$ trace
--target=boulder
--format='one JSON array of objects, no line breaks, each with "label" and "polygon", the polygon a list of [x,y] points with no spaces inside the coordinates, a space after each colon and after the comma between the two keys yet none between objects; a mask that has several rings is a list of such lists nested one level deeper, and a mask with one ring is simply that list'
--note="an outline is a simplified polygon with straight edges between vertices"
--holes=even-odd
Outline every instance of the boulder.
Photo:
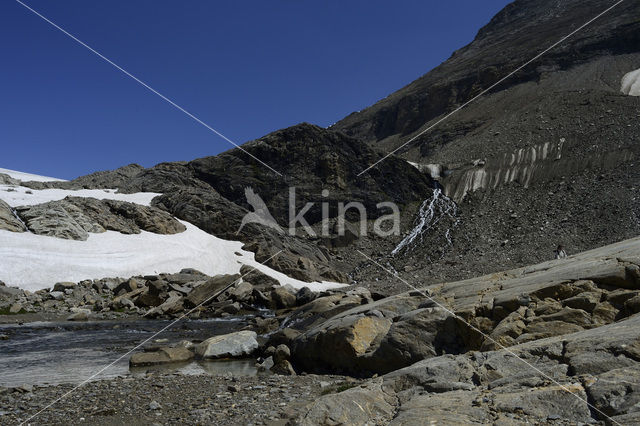
[{"label": "boulder", "polygon": [[64,292],[58,291],[52,291],[49,293],[48,294],[51,299],[58,300],[62,300],[64,297]]},{"label": "boulder", "polygon": [[215,336],[208,339],[197,345],[195,350],[198,357],[205,359],[216,358],[226,358],[247,356],[252,354],[259,346],[257,340],[257,334],[252,331],[242,331],[219,336]]},{"label": "boulder", "polygon": [[316,371],[325,369],[357,375],[373,373],[384,373],[406,366],[423,359],[435,356],[441,352],[456,353],[466,350],[462,336],[466,331],[449,311],[439,307],[421,308],[397,316],[387,315],[368,315],[356,312],[361,309],[369,313],[366,306],[347,311],[320,324],[296,338],[292,344],[292,358],[296,366],[309,371]]},{"label": "boulder", "polygon": [[10,314],[16,314],[21,313],[24,309],[22,304],[18,303],[15,303],[10,306],[9,311]]},{"label": "boulder", "polygon": [[90,311],[82,309],[83,310],[78,310],[67,317],[67,321],[86,321],[89,319],[89,315]]},{"label": "boulder", "polygon": [[134,304],[139,307],[148,308],[160,306],[164,301],[158,294],[154,294],[150,289],[145,290],[134,300]]},{"label": "boulder", "polygon": [[171,291],[173,292],[169,292],[169,296],[167,300],[163,302],[160,306],[153,308],[144,315],[152,318],[164,315],[169,315],[176,314],[184,309],[184,297],[180,293]]},{"label": "boulder", "polygon": [[155,351],[147,352],[142,352],[133,354],[130,359],[129,364],[132,367],[145,366],[181,362],[186,362],[192,360],[195,354],[185,347],[163,347]]},{"label": "boulder", "polygon": [[296,294],[296,303],[298,306],[302,306],[307,304],[311,302],[317,298],[317,294],[311,290],[307,287],[302,287]]},{"label": "boulder", "polygon": [[566,299],[562,302],[564,306],[576,309],[580,309],[586,312],[591,313],[598,304],[601,298],[602,292],[584,292],[570,298]]},{"label": "boulder", "polygon": [[280,309],[286,309],[291,308],[296,306],[296,296],[283,287],[279,286],[272,290],[271,294],[271,298],[275,304],[275,308]]},{"label": "boulder", "polygon": [[53,291],[64,292],[67,290],[71,289],[71,290],[75,288],[76,287],[76,283],[70,282],[59,282],[54,285],[53,290]]},{"label": "boulder", "polygon": [[213,296],[227,287],[240,279],[240,274],[235,274],[233,275],[219,275],[211,278],[193,289],[185,299],[185,305],[189,308],[193,308],[207,302],[213,302]]},{"label": "boulder", "polygon": [[278,362],[274,361],[274,365],[270,369],[270,371],[277,375],[296,376],[296,372],[291,364],[288,360],[282,360]]},{"label": "boulder", "polygon": [[0,281],[0,297],[5,298],[17,296],[23,294],[23,290],[20,289],[16,287],[9,287],[5,285],[6,284]]},{"label": "boulder", "polygon": [[240,282],[230,291],[230,295],[233,299],[237,301],[246,303],[250,301],[252,296],[253,290],[253,285],[247,282]]},{"label": "boulder", "polygon": [[267,288],[280,285],[280,282],[276,279],[251,266],[247,265],[243,265],[240,270],[240,275],[244,278],[242,279],[252,283],[261,288]]},{"label": "boulder", "polygon": [[308,371],[326,368],[342,371],[348,371],[354,373],[362,369],[363,359],[367,358],[369,354],[377,348],[380,342],[389,330],[392,324],[390,320],[382,318],[354,315],[338,318],[332,318],[319,326],[308,331],[299,336],[292,344],[293,359],[297,365]]},{"label": "boulder", "polygon": [[275,347],[282,344],[290,347],[291,343],[301,334],[300,331],[295,330],[291,328],[286,327],[269,335],[267,346],[271,345]]},{"label": "boulder", "polygon": [[118,286],[113,289],[113,292],[117,295],[121,295],[127,293],[133,292],[139,288],[139,285],[138,280],[134,279],[136,278],[131,278],[131,279],[121,282]]}]

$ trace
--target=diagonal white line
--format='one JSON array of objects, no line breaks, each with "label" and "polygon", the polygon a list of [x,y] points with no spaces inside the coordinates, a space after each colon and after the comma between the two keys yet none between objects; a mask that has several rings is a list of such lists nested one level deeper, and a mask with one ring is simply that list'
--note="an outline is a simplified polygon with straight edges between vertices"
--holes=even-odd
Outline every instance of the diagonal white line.
[{"label": "diagonal white line", "polygon": [[620,0],[611,6],[558,41],[534,57],[517,68],[495,83],[481,92],[477,95],[440,119],[403,144],[393,150],[361,172],[357,175],[358,177],[367,172],[383,161],[387,158],[417,139],[451,117],[464,108],[475,101],[512,76],[550,51],[592,23],[625,1],[626,0]]},{"label": "diagonal white line", "polygon": [[561,389],[574,396],[589,407],[601,414],[613,423],[622,426],[622,425],[611,418],[586,400],[575,394],[566,387],[530,363],[519,356],[511,350],[498,342],[471,324],[451,310],[443,305],[423,291],[417,288],[399,276],[397,272],[393,272],[386,268],[382,265],[359,250],[356,250],[364,257],[412,289],[416,291],[421,295],[449,313],[475,331],[479,333],[506,352],[512,355],[530,368],[561,388]]},{"label": "diagonal white line", "polygon": [[[51,407],[67,397],[102,373],[157,336],[172,327],[194,311],[219,295],[228,288],[238,283],[246,276],[254,272],[255,268],[236,279],[228,286],[217,292],[172,322],[143,341],[111,363],[105,366],[75,387],[52,402],[27,419],[18,424],[22,425],[30,421]],[[265,264],[280,254],[283,250],[282,249],[260,264]]]},{"label": "diagonal white line", "polygon": [[242,151],[277,175],[283,177],[283,175],[261,160],[209,125],[155,89],[129,72],[82,41],[32,8],[19,0],[14,0],[19,4],[51,25],[111,65],[144,87],[192,119],[217,135],[235,147]]}]

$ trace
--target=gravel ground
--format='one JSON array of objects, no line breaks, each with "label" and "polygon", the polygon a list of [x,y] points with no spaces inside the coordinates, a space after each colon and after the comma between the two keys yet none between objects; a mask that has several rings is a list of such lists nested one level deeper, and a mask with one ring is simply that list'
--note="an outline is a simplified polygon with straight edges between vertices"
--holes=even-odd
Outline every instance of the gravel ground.
[{"label": "gravel ground", "polygon": [[[339,376],[302,375],[293,377],[285,376],[259,376],[253,377],[213,376],[149,375],[137,379],[129,377],[90,382],[30,420],[28,424],[66,425],[70,424],[109,425],[123,424],[138,425],[214,424],[219,425],[283,425],[296,414],[298,408],[312,401],[322,394],[336,390],[347,382],[351,385],[356,384],[355,380]],[[20,424],[60,397],[73,389],[73,385],[58,385],[24,390],[0,388],[0,424]]]}]

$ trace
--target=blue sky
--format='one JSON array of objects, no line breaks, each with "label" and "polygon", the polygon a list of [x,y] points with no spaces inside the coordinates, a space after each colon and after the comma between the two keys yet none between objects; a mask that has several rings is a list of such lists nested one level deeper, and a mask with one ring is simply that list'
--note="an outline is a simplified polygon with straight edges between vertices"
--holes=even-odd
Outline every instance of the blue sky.
[{"label": "blue sky", "polygon": [[[22,0],[29,5],[236,142],[242,143],[278,129],[305,121],[326,126],[381,99],[432,69],[474,38],[478,29],[510,1],[502,0],[458,0],[438,1],[416,0],[343,0],[339,1],[281,0],[260,1],[96,0]],[[0,1],[0,167],[69,179],[98,170],[110,169],[135,162],[148,167],[163,161],[189,160],[227,150],[232,146],[129,78],[12,0]]]}]

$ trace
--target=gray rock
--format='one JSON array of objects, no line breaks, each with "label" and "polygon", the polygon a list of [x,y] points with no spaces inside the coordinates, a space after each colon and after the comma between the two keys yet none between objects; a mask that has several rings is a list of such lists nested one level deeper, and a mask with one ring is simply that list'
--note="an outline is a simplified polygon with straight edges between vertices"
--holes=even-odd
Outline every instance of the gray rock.
[{"label": "gray rock", "polygon": [[317,294],[309,289],[308,287],[302,287],[296,294],[296,303],[298,306],[302,306],[307,304],[311,302],[317,298]]},{"label": "gray rock", "polygon": [[256,339],[257,335],[254,331],[242,331],[234,333],[212,337],[197,345],[195,351],[197,356],[204,359],[211,358],[216,358],[239,357],[251,355],[259,346]]},{"label": "gray rock", "polygon": [[136,234],[143,230],[150,232],[162,234],[173,234],[182,232],[186,229],[184,225],[160,209],[126,202],[111,200],[99,200],[91,198],[77,197],[67,197],[63,200],[53,201],[37,205],[16,207],[17,214],[26,224],[29,230],[39,235],[46,235],[60,238],[86,241],[89,233],[98,233],[111,230],[127,234]]},{"label": "gray rock", "polygon": [[5,283],[0,282],[0,297],[5,298],[18,296],[22,294],[23,294],[23,290],[20,289],[16,287],[9,287],[4,284]]},{"label": "gray rock", "polygon": [[215,295],[222,290],[240,279],[240,275],[237,274],[233,275],[221,275],[211,278],[193,289],[185,299],[185,305],[190,308],[198,306],[206,302],[212,302]]},{"label": "gray rock", "polygon": [[0,173],[0,184],[5,185],[20,185],[21,181],[17,179],[13,178],[9,175],[4,173]]},{"label": "gray rock", "polygon": [[53,290],[53,291],[58,292],[65,292],[66,290],[73,289],[76,287],[76,283],[70,282],[59,282],[54,285]]},{"label": "gray rock", "polygon": [[278,345],[273,356],[274,356],[274,361],[277,365],[281,361],[287,360],[290,358],[291,354],[290,350],[288,346],[284,344],[279,344],[281,345]]},{"label": "gray rock", "polygon": [[166,364],[172,363],[187,362],[194,358],[194,353],[185,347],[163,347],[153,351],[136,353],[132,355],[129,361],[129,365],[132,367],[138,367],[142,366]]},{"label": "gray rock", "polygon": [[285,288],[281,286],[278,286],[271,291],[271,298],[275,304],[275,308],[280,309],[285,309],[297,306],[296,305],[296,296],[290,292]]},{"label": "gray rock", "polygon": [[77,222],[69,212],[58,202],[51,202],[38,205],[18,207],[16,209],[18,215],[27,226],[30,231],[38,235],[43,235],[66,239],[85,241],[88,237],[88,232],[81,224]]},{"label": "gray rock", "polygon": [[0,199],[0,230],[5,230],[13,232],[26,232],[26,227],[22,222],[14,213],[11,207],[4,201]]},{"label": "gray rock", "polygon": [[297,420],[297,424],[306,426],[347,424],[352,425],[379,424],[388,424],[394,416],[396,402],[394,397],[387,394],[382,387],[382,379],[371,380],[366,386],[352,388],[339,393],[322,396],[303,410]]},{"label": "gray rock", "polygon": [[295,376],[296,373],[293,367],[289,361],[284,359],[274,363],[274,365],[270,369],[274,374],[290,376]]},{"label": "gray rock", "polygon": [[9,313],[13,314],[17,314],[21,312],[23,309],[23,305],[19,303],[15,303],[11,305],[9,309]]},{"label": "gray rock", "polygon": [[78,310],[78,311],[74,313],[67,317],[68,322],[69,321],[87,321],[89,318],[89,314],[88,310]]},{"label": "gray rock", "polygon": [[242,302],[249,302],[251,298],[253,291],[253,285],[247,282],[240,282],[231,290],[230,295],[234,300]]},{"label": "gray rock", "polygon": [[158,317],[156,316],[175,314],[182,311],[184,308],[184,297],[180,293],[176,292],[170,292],[167,300],[159,306],[152,309],[148,311],[144,316],[153,317]]}]

